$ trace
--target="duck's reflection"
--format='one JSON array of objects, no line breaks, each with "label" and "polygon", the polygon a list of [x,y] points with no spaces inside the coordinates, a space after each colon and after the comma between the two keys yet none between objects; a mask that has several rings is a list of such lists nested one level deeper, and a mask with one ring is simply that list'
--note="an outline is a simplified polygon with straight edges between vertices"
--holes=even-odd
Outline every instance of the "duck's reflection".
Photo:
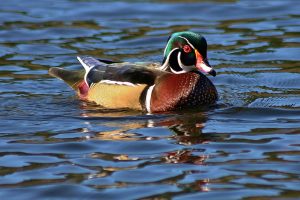
[{"label": "duck's reflection", "polygon": [[[210,141],[214,141],[216,136],[212,134],[203,134],[203,130],[208,119],[208,111],[203,111],[180,113],[172,113],[153,115],[148,115],[138,112],[123,110],[119,111],[103,110],[98,108],[100,107],[82,106],[82,119],[84,119],[86,125],[85,130],[90,130],[89,134],[93,133],[93,137],[91,139],[103,140],[126,141],[151,140],[168,140],[167,142],[177,143],[181,147],[177,150],[163,153],[154,159],[156,164],[169,163],[176,164],[185,163],[197,165],[205,165],[206,161],[210,156],[202,152],[203,150],[196,147],[193,145],[209,143]],[[91,157],[105,159],[118,162],[122,161],[127,162],[146,159],[144,157],[140,158],[135,155],[127,155],[120,151],[120,154],[108,155],[103,155],[106,153],[95,153],[91,154]],[[185,186],[189,185],[190,189],[201,191],[209,191],[209,179],[199,180]],[[139,166],[132,166],[127,169],[115,167],[104,167],[103,170],[108,174],[104,175],[102,171],[99,176],[109,176],[109,174],[116,171],[139,168]],[[109,130],[95,132],[94,130],[104,126],[113,128]],[[153,159],[150,155],[149,160]],[[146,131],[151,129],[150,133]],[[174,179],[175,184],[177,180]]]},{"label": "duck's reflection", "polygon": [[179,151],[172,152],[168,152],[164,158],[165,159],[167,163],[191,163],[201,165],[203,165],[205,161],[209,156],[207,155],[193,155],[193,151],[191,150],[177,150]]},{"label": "duck's reflection", "polygon": [[[188,146],[198,144],[208,143],[214,140],[216,136],[212,134],[203,134],[202,131],[208,118],[207,110],[204,111],[173,113],[154,115],[146,115],[139,112],[122,110],[112,112],[111,110],[104,110],[98,107],[84,104],[82,106],[82,116],[84,117],[86,126],[84,130],[94,129],[94,127],[101,126],[111,127],[112,129],[104,131],[94,132],[94,135],[92,139],[105,140],[118,140],[127,141],[150,140],[168,139],[174,141],[178,144]],[[181,150],[166,153],[164,158],[167,163],[187,163],[202,164],[207,158],[207,156],[197,156],[193,155],[193,149],[185,148],[188,150]],[[149,134],[143,134],[143,128],[154,128],[149,137]],[[159,127],[163,129],[156,129],[155,127]],[[164,130],[164,134],[160,131]],[[165,131],[169,132],[167,135]]]},{"label": "duck's reflection", "polygon": [[[201,134],[207,120],[207,112],[205,111],[190,112],[184,113],[172,113],[153,115],[146,115],[142,113],[133,111],[123,110],[115,111],[103,109],[84,104],[82,108],[83,113],[81,115],[85,121],[86,127],[84,128],[85,132],[90,129],[95,129],[92,127],[102,126],[111,127],[113,130],[101,131],[94,133],[94,138],[102,140],[149,140],[160,139],[163,137],[176,140],[178,144],[187,145],[191,145],[205,143],[209,142],[213,136],[211,135]],[[143,135],[142,131],[138,131],[139,129],[148,128],[153,128],[155,127],[161,127],[168,130],[171,134],[161,134],[159,130],[150,136],[148,135]]]}]

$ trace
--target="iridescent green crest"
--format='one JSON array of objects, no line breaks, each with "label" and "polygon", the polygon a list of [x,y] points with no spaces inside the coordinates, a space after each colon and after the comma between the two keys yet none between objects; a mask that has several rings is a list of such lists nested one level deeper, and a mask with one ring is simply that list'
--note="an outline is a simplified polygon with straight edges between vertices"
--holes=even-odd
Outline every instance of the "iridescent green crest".
[{"label": "iridescent green crest", "polygon": [[172,34],[169,39],[164,53],[164,56],[168,56],[173,49],[176,48],[182,48],[184,45],[189,44],[193,46],[194,48],[198,50],[201,55],[206,59],[207,43],[205,38],[199,34],[193,32],[187,31],[183,31],[185,32],[177,32]]}]

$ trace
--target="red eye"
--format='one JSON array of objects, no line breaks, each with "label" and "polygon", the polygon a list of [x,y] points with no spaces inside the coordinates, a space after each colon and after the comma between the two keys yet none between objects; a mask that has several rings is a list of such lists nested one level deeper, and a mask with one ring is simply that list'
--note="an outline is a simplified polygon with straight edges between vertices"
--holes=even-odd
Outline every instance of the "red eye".
[{"label": "red eye", "polygon": [[191,52],[191,47],[188,45],[184,45],[183,49],[185,53],[187,53]]}]

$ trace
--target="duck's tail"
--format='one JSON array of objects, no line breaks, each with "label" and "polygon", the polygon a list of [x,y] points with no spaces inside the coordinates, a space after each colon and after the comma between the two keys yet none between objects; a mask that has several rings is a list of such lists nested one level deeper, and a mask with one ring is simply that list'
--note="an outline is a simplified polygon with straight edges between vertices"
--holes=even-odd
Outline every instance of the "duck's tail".
[{"label": "duck's tail", "polygon": [[92,71],[95,73],[89,73],[93,68],[98,67],[106,66],[106,65],[111,63],[115,63],[115,62],[107,60],[100,59],[96,59],[92,57],[86,56],[78,56],[77,58],[83,67],[84,69],[79,70],[75,71],[69,71],[65,69],[56,67],[53,67],[49,69],[49,74],[52,76],[62,80],[65,82],[76,91],[78,92],[78,94],[82,97],[86,97],[89,86],[92,82],[96,81],[102,77],[101,73],[97,73],[97,70]]},{"label": "duck's tail", "polygon": [[81,84],[82,81],[84,81],[85,70],[69,71],[65,69],[56,67],[53,67],[49,69],[49,74],[52,76],[62,80],[68,84],[71,87],[75,90],[79,89],[78,88],[78,85]]},{"label": "duck's tail", "polygon": [[85,70],[70,71],[60,68],[57,67],[53,67],[49,69],[49,74],[52,76],[62,80],[75,90],[80,98],[85,99],[88,93],[88,90],[89,88],[84,79],[85,74]]}]

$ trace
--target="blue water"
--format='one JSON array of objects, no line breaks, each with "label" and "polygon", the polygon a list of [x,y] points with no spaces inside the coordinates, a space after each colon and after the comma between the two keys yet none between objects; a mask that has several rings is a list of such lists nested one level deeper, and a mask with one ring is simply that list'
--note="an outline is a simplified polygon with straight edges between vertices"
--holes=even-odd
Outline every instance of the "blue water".
[{"label": "blue water", "polygon": [[[297,0],[223,1],[139,1],[51,0],[33,1],[10,0],[1,2],[0,7],[0,193],[0,199],[172,199],[287,199],[300,199],[300,44],[300,5]],[[47,75],[48,68],[55,66],[70,69],[80,68],[75,55],[90,55],[102,58],[127,61],[161,61],[163,49],[170,33],[185,30],[199,32],[205,36],[209,44],[208,57],[219,75],[210,78],[219,91],[220,98],[216,107],[203,110],[149,115],[134,111],[116,111],[106,110],[77,99],[73,91],[61,81]]]}]

